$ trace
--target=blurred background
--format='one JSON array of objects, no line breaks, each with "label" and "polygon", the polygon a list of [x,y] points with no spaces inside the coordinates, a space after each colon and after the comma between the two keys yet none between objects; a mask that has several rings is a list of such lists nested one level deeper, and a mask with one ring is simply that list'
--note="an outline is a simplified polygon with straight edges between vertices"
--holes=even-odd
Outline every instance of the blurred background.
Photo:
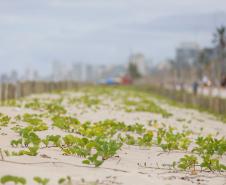
[{"label": "blurred background", "polygon": [[[35,80],[46,81],[63,81],[68,80],[80,82],[107,84],[126,84],[137,83],[161,85],[167,88],[183,89],[197,93],[199,86],[214,89],[210,92],[217,94],[217,89],[226,87],[226,0],[192,0],[188,1],[170,0],[160,0],[156,1],[148,0],[43,0],[0,0],[0,66],[1,83],[13,83],[17,81],[31,81]],[[226,96],[226,93],[221,93],[220,96]],[[203,90],[202,93],[209,93],[207,91]]]}]

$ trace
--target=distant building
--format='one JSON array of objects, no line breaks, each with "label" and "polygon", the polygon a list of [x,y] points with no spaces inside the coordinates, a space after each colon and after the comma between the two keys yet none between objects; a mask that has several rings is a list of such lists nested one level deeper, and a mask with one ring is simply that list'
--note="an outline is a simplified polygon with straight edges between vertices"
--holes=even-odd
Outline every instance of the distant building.
[{"label": "distant building", "polygon": [[210,59],[211,60],[218,58],[217,57],[217,50],[214,48],[205,48],[204,47],[203,52],[206,58]]},{"label": "distant building", "polygon": [[83,74],[82,76],[83,71],[82,68],[82,64],[80,63],[75,63],[71,65],[73,66],[72,67],[70,72],[71,74],[71,80],[76,81],[81,81],[82,79]]},{"label": "distant building", "polygon": [[144,55],[140,53],[136,54],[134,54],[130,56],[129,61],[131,63],[135,64],[140,75],[142,76],[146,76],[148,73],[148,65],[146,64]]},{"label": "distant building", "polygon": [[198,60],[199,54],[200,49],[199,48],[198,44],[194,43],[182,43],[176,50],[176,60],[178,63],[185,64],[192,64]]},{"label": "distant building", "polygon": [[171,60],[168,60],[160,62],[154,67],[159,71],[168,70],[172,67],[170,61]]},{"label": "distant building", "polygon": [[1,83],[8,83],[9,82],[9,78],[7,74],[1,74],[0,79]]},{"label": "distant building", "polygon": [[65,80],[68,74],[68,71],[66,66],[64,65],[63,64],[63,63],[56,61],[54,63],[53,61],[52,68],[52,80],[54,81],[58,81]]},{"label": "distant building", "polygon": [[[217,74],[217,79],[220,79],[226,76],[226,62],[225,58],[226,54],[226,49],[225,52],[225,57],[224,55],[218,46],[213,48],[204,48],[200,53],[202,61],[203,62],[208,65],[211,66],[212,72],[212,76],[214,72],[216,77]],[[212,78],[214,78],[213,76]]]},{"label": "distant building", "polygon": [[88,64],[87,66],[86,64],[86,81],[89,82],[95,82],[97,77],[96,76],[96,68],[92,65]]},{"label": "distant building", "polygon": [[17,72],[18,71],[13,70],[13,72],[12,70],[9,76],[9,79],[11,83],[15,83],[19,80],[19,76]]},{"label": "distant building", "polygon": [[106,77],[107,66],[103,65],[99,65],[101,66],[97,66],[96,71],[96,76],[97,80],[102,79]]},{"label": "distant building", "polygon": [[109,66],[108,70],[105,72],[105,76],[108,77],[115,78],[123,76],[126,72],[126,67],[122,65],[111,65],[113,66]]},{"label": "distant building", "polygon": [[41,78],[38,71],[36,70],[34,70],[33,73],[33,80],[36,80],[37,81],[41,79]]}]

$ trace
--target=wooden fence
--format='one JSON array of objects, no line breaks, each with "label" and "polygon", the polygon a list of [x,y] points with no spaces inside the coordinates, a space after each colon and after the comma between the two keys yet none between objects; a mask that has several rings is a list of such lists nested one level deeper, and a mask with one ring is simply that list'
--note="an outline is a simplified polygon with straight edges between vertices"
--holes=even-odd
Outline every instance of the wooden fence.
[{"label": "wooden fence", "polygon": [[[50,93],[56,91],[68,90],[77,88],[79,85],[77,82],[71,81],[52,82],[42,81],[24,81],[26,82],[8,83],[4,83],[0,84],[0,102],[3,103],[8,100],[15,99],[27,96],[32,94],[43,93]],[[180,102],[188,106],[197,108],[203,110],[222,115],[226,117],[226,99],[218,97],[214,97],[201,95],[196,95],[184,91],[180,91],[172,89],[167,89],[160,86],[156,86],[145,86],[145,90],[146,89],[156,94],[164,96],[168,98],[177,102]]]},{"label": "wooden fence", "polygon": [[163,96],[175,101],[175,102],[179,102],[189,107],[193,108],[197,108],[200,110],[202,110],[214,113],[219,114],[226,118],[226,99],[218,97],[201,95],[196,95],[182,90],[168,89],[158,86],[149,86],[148,89],[150,91],[155,93],[155,94]]},{"label": "wooden fence", "polygon": [[50,93],[56,91],[67,90],[76,88],[78,85],[78,83],[71,81],[52,82],[40,81],[24,81],[26,82],[8,83],[4,83],[0,84],[0,99],[1,103],[2,103],[8,100],[20,98],[26,96],[33,94],[40,93]]}]

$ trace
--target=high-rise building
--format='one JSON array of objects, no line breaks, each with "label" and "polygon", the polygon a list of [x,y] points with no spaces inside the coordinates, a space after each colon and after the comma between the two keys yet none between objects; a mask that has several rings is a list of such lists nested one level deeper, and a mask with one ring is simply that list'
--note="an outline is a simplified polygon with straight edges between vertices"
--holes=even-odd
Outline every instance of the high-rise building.
[{"label": "high-rise building", "polygon": [[191,64],[197,61],[198,59],[200,49],[199,48],[198,44],[194,43],[182,43],[176,50],[176,60],[178,63],[185,64]]},{"label": "high-rise building", "polygon": [[61,62],[57,61],[55,61],[54,63],[53,61],[52,68],[52,80],[54,81],[58,81],[65,80],[67,73],[68,75],[67,66],[63,65]]},{"label": "high-rise building", "polygon": [[73,64],[72,65],[71,74],[73,82],[74,81],[81,81],[82,79],[82,64],[80,63],[75,63]]},{"label": "high-rise building", "polygon": [[94,66],[89,64],[87,64],[86,67],[86,81],[91,82],[95,82],[97,79],[96,74],[96,70]]}]

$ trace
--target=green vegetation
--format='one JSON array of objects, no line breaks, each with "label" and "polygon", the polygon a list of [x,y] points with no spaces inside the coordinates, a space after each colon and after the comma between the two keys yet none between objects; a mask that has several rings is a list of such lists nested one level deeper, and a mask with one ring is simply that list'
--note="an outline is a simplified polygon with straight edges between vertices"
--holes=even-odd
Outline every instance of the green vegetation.
[{"label": "green vegetation", "polygon": [[50,114],[58,114],[56,115],[66,114],[67,111],[66,110],[64,107],[55,103],[49,103],[51,104],[47,104],[46,107],[46,108]]},{"label": "green vegetation", "polygon": [[39,118],[40,116],[41,115],[31,114],[24,114],[23,117],[23,121],[31,125],[32,126],[34,131],[39,131],[48,130],[48,128],[47,124],[46,124],[42,121],[43,120]]},{"label": "green vegetation", "polygon": [[190,132],[186,132],[178,133],[180,132],[175,132],[175,129],[171,127],[170,126],[168,130],[166,130],[162,128],[158,129],[157,134],[157,143],[164,151],[179,150],[188,150],[188,148],[191,143],[191,141],[188,136],[190,135]]},{"label": "green vegetation", "polygon": [[196,145],[197,145],[192,151],[197,153],[202,158],[201,167],[205,169],[208,169],[212,171],[217,170],[217,171],[226,170],[226,166],[220,163],[220,160],[222,156],[226,153],[226,139],[224,138],[218,139],[211,137],[213,136],[208,136],[206,137],[198,137],[196,140]]},{"label": "green vegetation", "polygon": [[191,170],[196,171],[196,165],[198,164],[198,160],[196,156],[192,155],[185,155],[184,157],[180,159],[178,166],[180,168],[184,170],[190,169]]},{"label": "green vegetation", "polygon": [[3,126],[1,127],[6,127],[10,122],[11,118],[8,116],[1,113],[0,114],[0,127]]},{"label": "green vegetation", "polygon": [[69,104],[75,105],[73,104],[80,105],[84,105],[90,108],[92,107],[96,107],[101,103],[100,99],[94,96],[92,96],[86,93],[86,95],[75,98],[74,96],[74,98],[70,98],[69,100]]},{"label": "green vegetation", "polygon": [[[0,180],[1,184],[5,184],[3,185],[10,183],[10,184],[13,183],[16,185],[22,184],[20,185],[25,185],[27,184],[27,180],[23,177],[9,175],[5,175],[0,178]],[[47,185],[50,181],[50,179],[46,178],[42,178],[38,176],[35,176],[33,179],[34,182],[40,185]],[[63,177],[59,178],[58,183],[60,185],[72,185],[72,181],[70,176],[68,176],[65,178]]]},{"label": "green vegetation", "polygon": [[18,152],[12,152],[12,155],[16,156],[27,155],[32,156],[36,156],[38,153],[39,147],[38,146],[34,146],[32,147],[28,147],[28,149],[26,150],[21,150]]},{"label": "green vegetation", "polygon": [[39,99],[36,98],[34,99],[30,102],[26,103],[24,106],[26,108],[28,108],[36,110],[40,110],[43,106],[39,100]]},{"label": "green vegetation", "polygon": [[59,147],[61,146],[61,136],[59,135],[47,135],[46,138],[42,139],[42,143],[47,147],[50,145],[48,144],[53,144],[51,145]]},{"label": "green vegetation", "polygon": [[142,97],[141,100],[138,101],[125,99],[124,104],[125,104],[125,108],[127,112],[137,111],[140,112],[150,112],[160,114],[164,117],[168,117],[172,115],[157,105],[152,101],[149,99]]},{"label": "green vegetation", "polygon": [[42,178],[37,176],[32,179],[37,183],[41,185],[47,185],[49,181],[50,180],[46,178]]},{"label": "green vegetation", "polygon": [[[158,115],[162,118],[163,122],[169,117],[173,115],[156,101],[149,93],[129,87],[120,87],[116,89],[113,87],[100,87],[96,89],[88,87],[79,90],[75,97],[74,92],[69,92],[55,93],[53,98],[43,98],[23,99],[19,100],[14,104],[32,110],[31,112],[11,117],[0,113],[0,126],[5,127],[10,125],[10,132],[14,131],[17,135],[10,143],[15,151],[7,150],[2,150],[6,156],[19,156],[24,155],[33,156],[37,156],[41,150],[54,147],[54,150],[58,150],[62,155],[76,157],[81,159],[81,163],[85,166],[98,167],[102,165],[105,161],[118,156],[120,151],[124,146],[142,148],[149,150],[153,147],[158,147],[162,153],[177,151],[187,154],[176,161],[173,166],[178,169],[194,171],[195,173],[198,169],[208,171],[226,171],[226,166],[223,164],[222,159],[226,153],[226,141],[224,137],[202,136],[202,129],[199,129],[200,135],[196,138],[195,134],[188,130],[188,125],[182,125],[182,130],[154,121],[146,124],[141,124],[138,118],[132,123],[126,123],[111,119],[104,119],[100,121],[95,121],[91,119],[88,121],[82,121],[78,119],[80,115],[93,108],[101,107],[104,111],[109,106],[113,112],[119,110],[129,115],[135,112],[141,112],[147,115]],[[17,184],[26,184],[26,180],[22,180],[18,177],[10,176],[5,176],[1,178],[2,184],[10,182]],[[44,185],[49,184],[49,179],[46,178],[34,177],[34,181],[39,184]],[[68,177],[59,179],[59,184],[71,184],[71,178]],[[186,119],[182,118],[175,120],[178,122],[186,122]],[[74,112],[74,108],[79,110],[81,114]],[[15,125],[11,124],[15,121]]]},{"label": "green vegetation", "polygon": [[53,124],[53,126],[55,126],[65,131],[71,132],[75,131],[75,130],[78,126],[81,123],[76,119],[71,117],[61,116],[55,116],[52,118]]},{"label": "green vegetation", "polygon": [[10,175],[6,175],[6,176],[1,177],[1,184],[6,184],[11,182],[15,184],[15,185],[19,184],[24,185],[26,184],[26,179],[22,177],[19,177]]},{"label": "green vegetation", "polygon": [[72,185],[72,181],[70,176],[68,176],[65,178],[63,177],[58,180],[58,184],[60,185],[64,184],[62,185]]}]

